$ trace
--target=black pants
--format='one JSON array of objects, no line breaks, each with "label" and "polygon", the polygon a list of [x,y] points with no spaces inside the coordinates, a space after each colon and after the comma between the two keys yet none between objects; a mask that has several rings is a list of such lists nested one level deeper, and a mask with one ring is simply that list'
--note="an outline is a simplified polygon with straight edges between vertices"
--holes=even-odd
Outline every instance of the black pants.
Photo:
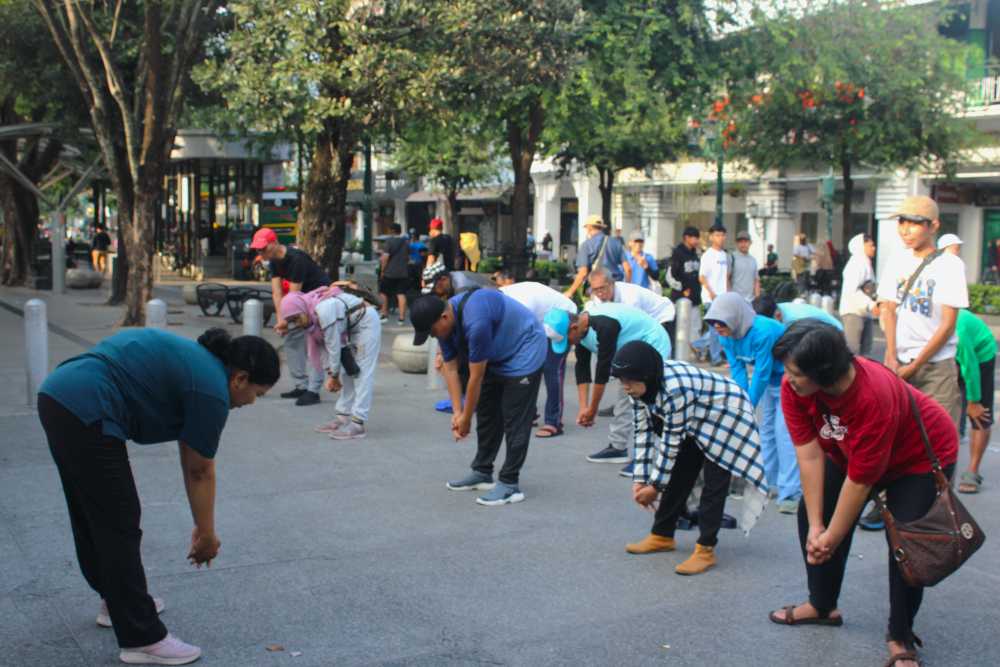
[{"label": "black pants", "polygon": [[519,377],[503,377],[487,372],[484,378],[476,411],[478,447],[471,467],[474,471],[493,476],[494,461],[499,451],[502,440],[506,437],[507,446],[506,457],[498,478],[502,483],[517,486],[519,479],[519,472],[526,458],[532,425],[534,419],[542,372],[540,367],[530,375]]},{"label": "black pants", "polygon": [[729,473],[705,457],[701,449],[692,438],[686,438],[682,443],[667,485],[662,492],[651,533],[666,537],[673,537],[678,519],[694,486],[700,471],[704,470],[704,484],[699,505],[698,523],[700,532],[698,544],[713,548],[717,543],[717,537],[720,529],[731,477]]},{"label": "black pants", "polygon": [[81,570],[90,587],[106,601],[119,646],[123,648],[141,647],[156,643],[167,635],[167,630],[158,617],[153,600],[149,595],[140,552],[142,532],[140,528],[140,505],[124,441],[102,435],[100,424],[86,425],[59,403],[45,394],[38,394],[39,416],[61,479],[68,506],[77,555]]},{"label": "black pants", "polygon": [[674,351],[676,348],[676,319],[671,321],[660,323],[667,333],[670,341],[672,354],[677,355]]},{"label": "black pants", "polygon": [[[837,606],[853,536],[852,531],[838,547],[830,560],[820,565],[806,564],[810,603],[822,614],[834,610]],[[905,475],[886,486],[888,508],[898,521],[912,521],[925,515],[933,503],[936,493],[933,474]],[[890,600],[889,635],[895,641],[912,642],[912,627],[923,598],[923,587],[909,587],[903,579],[897,564],[890,554],[888,567]],[[825,465],[823,504],[823,525],[828,525],[833,515],[845,477],[844,471],[827,458]],[[805,546],[809,528],[805,501],[799,505],[798,520],[800,543],[804,560],[806,555]],[[954,470],[954,465],[946,467],[946,474],[950,478]]]}]

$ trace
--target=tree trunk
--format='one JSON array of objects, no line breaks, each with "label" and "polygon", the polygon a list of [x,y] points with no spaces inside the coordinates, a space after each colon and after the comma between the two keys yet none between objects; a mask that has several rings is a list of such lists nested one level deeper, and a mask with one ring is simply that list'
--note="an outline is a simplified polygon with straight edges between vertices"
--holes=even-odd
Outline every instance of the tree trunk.
[{"label": "tree trunk", "polygon": [[612,199],[615,175],[615,170],[608,167],[602,167],[598,166],[599,180],[599,189],[602,199],[602,220],[608,228],[608,233],[611,234],[611,215]]},{"label": "tree trunk", "polygon": [[117,244],[111,283],[111,291],[107,305],[123,305],[126,301],[126,294],[129,281],[128,271],[130,265],[128,255],[128,244],[125,231],[126,227],[125,222],[132,219],[134,207],[132,193],[125,193],[116,188],[118,222],[117,227]]},{"label": "tree trunk", "polygon": [[23,188],[7,175],[0,175],[0,209],[3,213],[4,231],[2,253],[2,284],[8,286],[25,286],[29,280],[36,225],[39,218],[38,198]]},{"label": "tree trunk", "polygon": [[851,213],[854,185],[851,173],[851,163],[849,158],[846,154],[841,157],[841,167],[844,191],[844,200],[842,208],[842,220],[843,230],[842,235],[848,234],[851,227]]},{"label": "tree trunk", "polygon": [[135,204],[131,217],[123,226],[121,217],[119,221],[120,236],[125,238],[125,252],[119,251],[119,257],[124,256],[127,262],[126,267],[119,266],[119,274],[126,275],[125,292],[125,314],[122,322],[122,326],[143,326],[145,322],[145,306],[152,296],[153,276],[152,264],[153,260],[155,220],[159,189],[136,192]]},{"label": "tree trunk", "polygon": [[298,224],[298,245],[328,271],[334,280],[339,278],[340,260],[344,244],[346,220],[347,190],[357,134],[331,121],[316,139],[302,198]]},{"label": "tree trunk", "polygon": [[459,234],[458,219],[458,204],[457,200],[458,192],[456,187],[448,187],[446,194],[446,232],[450,234],[457,239]]},{"label": "tree trunk", "polygon": [[516,280],[523,280],[527,271],[528,259],[526,249],[528,221],[530,214],[530,196],[531,170],[537,142],[542,130],[544,121],[544,113],[540,99],[529,102],[526,123],[517,118],[507,118],[507,140],[512,162],[514,177],[514,185],[512,199],[512,220],[508,233],[502,237],[507,268],[514,274]]}]

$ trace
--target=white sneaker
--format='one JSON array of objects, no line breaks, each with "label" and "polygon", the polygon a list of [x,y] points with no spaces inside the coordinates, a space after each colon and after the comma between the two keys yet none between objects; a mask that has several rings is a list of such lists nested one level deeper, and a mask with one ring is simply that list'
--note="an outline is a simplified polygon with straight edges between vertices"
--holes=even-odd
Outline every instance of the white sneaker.
[{"label": "white sneaker", "polygon": [[351,419],[349,416],[338,414],[334,419],[326,423],[316,427],[315,431],[319,433],[332,433],[338,430]]},{"label": "white sneaker", "polygon": [[[96,619],[96,624],[101,627],[106,628],[112,628],[112,623],[107,606],[106,601],[102,599],[100,609]],[[157,614],[161,614],[165,608],[165,604],[162,598],[153,597],[153,599]]]},{"label": "white sneaker", "polygon": [[132,664],[165,665],[184,665],[196,661],[201,655],[201,648],[186,643],[169,634],[164,639],[152,645],[139,648],[122,649],[120,653],[120,660],[125,663]]},{"label": "white sneaker", "polygon": [[363,424],[351,420],[330,434],[330,438],[337,440],[362,439],[366,436],[366,430]]}]

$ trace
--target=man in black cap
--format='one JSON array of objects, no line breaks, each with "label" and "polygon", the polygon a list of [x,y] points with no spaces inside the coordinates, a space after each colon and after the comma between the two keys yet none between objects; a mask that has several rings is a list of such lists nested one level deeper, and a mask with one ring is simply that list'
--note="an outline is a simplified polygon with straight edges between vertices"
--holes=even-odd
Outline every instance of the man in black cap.
[{"label": "man in black cap", "polygon": [[670,276],[676,284],[670,295],[670,299],[675,303],[679,298],[688,298],[692,304],[688,340],[692,341],[700,337],[701,329],[700,305],[701,301],[701,285],[699,279],[700,258],[698,252],[700,241],[700,232],[697,228],[689,226],[684,230],[682,240],[675,248],[670,258]]},{"label": "man in black cap", "polygon": [[[454,296],[445,301],[434,295],[421,296],[411,306],[411,320],[415,329],[414,345],[422,345],[432,334],[439,341],[453,413],[451,429],[456,441],[466,437],[471,429],[472,415],[476,414],[478,447],[470,475],[460,480],[447,482],[450,490],[480,490],[489,492],[477,498],[477,503],[488,506],[500,506],[525,500],[519,486],[519,471],[525,461],[546,352],[547,339],[540,323],[530,310],[498,290],[477,289]],[[507,455],[496,485],[493,480],[493,463],[505,436],[507,443]],[[463,350],[469,359],[469,379],[464,389],[459,379],[457,358]],[[465,392],[464,407],[462,401],[463,388]]]}]

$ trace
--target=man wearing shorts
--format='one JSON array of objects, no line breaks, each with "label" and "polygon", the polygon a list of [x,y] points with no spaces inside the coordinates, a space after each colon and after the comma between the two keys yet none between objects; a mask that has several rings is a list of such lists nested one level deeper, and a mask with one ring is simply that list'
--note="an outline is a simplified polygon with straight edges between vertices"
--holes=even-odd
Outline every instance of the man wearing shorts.
[{"label": "man wearing shorts", "polygon": [[393,223],[389,226],[394,235],[385,242],[381,256],[381,292],[383,302],[381,316],[383,322],[387,321],[390,301],[394,296],[397,301],[397,315],[399,324],[405,324],[406,308],[406,294],[411,284],[409,273],[409,262],[410,246],[408,238],[402,234],[402,229],[399,224]]}]

